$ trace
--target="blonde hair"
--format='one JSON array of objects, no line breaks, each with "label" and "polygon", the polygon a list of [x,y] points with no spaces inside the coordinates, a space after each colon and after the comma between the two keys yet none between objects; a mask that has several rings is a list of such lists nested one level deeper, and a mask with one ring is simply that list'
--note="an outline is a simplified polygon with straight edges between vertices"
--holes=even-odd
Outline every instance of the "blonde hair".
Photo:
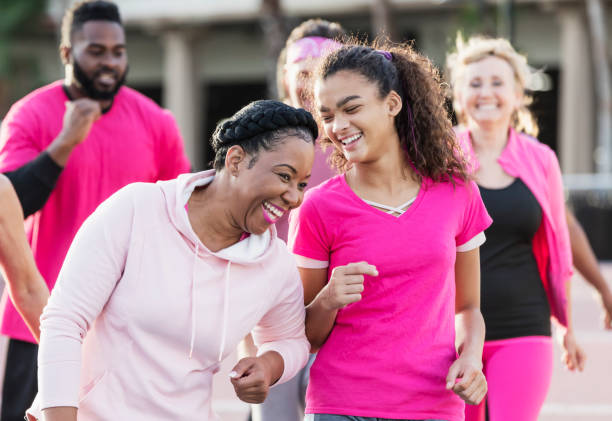
[{"label": "blonde hair", "polygon": [[[446,66],[449,79],[454,93],[460,84],[465,68],[469,64],[479,61],[487,57],[493,56],[505,60],[513,70],[517,86],[524,92],[522,104],[512,117],[511,122],[512,127],[533,137],[537,137],[539,130],[536,120],[528,108],[533,98],[525,93],[531,83],[533,73],[527,63],[526,57],[515,50],[507,39],[499,38],[490,38],[483,36],[472,36],[466,42],[459,33],[456,40],[456,52],[447,55]],[[465,123],[465,116],[457,99],[457,95],[453,95],[453,105],[460,123]]]}]

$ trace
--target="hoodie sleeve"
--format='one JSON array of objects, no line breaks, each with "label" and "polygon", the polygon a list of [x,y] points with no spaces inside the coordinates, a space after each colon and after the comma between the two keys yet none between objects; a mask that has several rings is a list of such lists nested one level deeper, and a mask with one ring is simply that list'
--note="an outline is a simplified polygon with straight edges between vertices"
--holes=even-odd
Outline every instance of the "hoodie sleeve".
[{"label": "hoodie sleeve", "polygon": [[[264,316],[252,331],[254,342],[258,349],[258,356],[268,351],[276,351],[282,356],[284,363],[284,372],[276,384],[280,384],[287,381],[296,375],[305,365],[307,361],[310,347],[305,334],[305,313],[303,297],[303,290],[298,270],[296,266],[292,264],[289,273],[282,289],[281,295],[274,305]],[[286,256],[293,261],[292,257]]]},{"label": "hoodie sleeve", "polygon": [[131,185],[121,190],[100,205],[96,210],[83,224],[76,235],[68,252],[54,289],[41,317],[41,338],[38,359],[39,400],[41,409],[59,406],[78,407],[81,364],[81,346],[89,328],[103,310],[123,272],[129,247],[134,212],[132,195],[135,188]]}]

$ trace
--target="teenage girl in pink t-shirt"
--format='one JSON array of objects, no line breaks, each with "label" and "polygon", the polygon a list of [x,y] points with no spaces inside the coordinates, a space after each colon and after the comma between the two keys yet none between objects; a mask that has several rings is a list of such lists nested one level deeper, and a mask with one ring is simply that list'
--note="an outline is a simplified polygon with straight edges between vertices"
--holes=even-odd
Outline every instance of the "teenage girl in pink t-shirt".
[{"label": "teenage girl in pink t-shirt", "polygon": [[479,309],[479,246],[484,240],[483,231],[491,222],[474,183],[469,180],[447,115],[437,73],[430,62],[407,46],[378,45],[384,50],[349,45],[329,55],[320,67],[315,84],[315,100],[327,142],[333,145],[332,161],[342,174],[308,191],[301,209],[291,216],[289,240],[301,271],[307,305],[306,331],[313,352],[318,351],[307,393],[306,420],[327,421],[383,419],[463,421],[464,402],[478,404],[487,390],[481,362],[485,326]]}]

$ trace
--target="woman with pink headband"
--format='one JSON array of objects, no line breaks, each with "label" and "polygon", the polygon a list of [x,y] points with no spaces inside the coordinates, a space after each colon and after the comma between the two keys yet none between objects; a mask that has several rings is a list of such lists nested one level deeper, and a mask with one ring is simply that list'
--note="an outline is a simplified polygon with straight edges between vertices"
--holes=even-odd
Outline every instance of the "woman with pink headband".
[{"label": "woman with pink headband", "polygon": [[484,240],[483,230],[491,223],[474,182],[470,182],[447,115],[437,73],[430,62],[407,45],[379,44],[376,48],[350,44],[328,55],[317,71],[314,92],[325,143],[333,145],[332,161],[341,174],[307,191],[301,208],[290,216],[290,246],[296,258],[304,287],[306,306],[306,335],[317,358],[311,367],[305,421],[463,420],[464,402],[478,404],[486,392],[486,382],[481,371],[484,324],[479,309],[479,247]]}]

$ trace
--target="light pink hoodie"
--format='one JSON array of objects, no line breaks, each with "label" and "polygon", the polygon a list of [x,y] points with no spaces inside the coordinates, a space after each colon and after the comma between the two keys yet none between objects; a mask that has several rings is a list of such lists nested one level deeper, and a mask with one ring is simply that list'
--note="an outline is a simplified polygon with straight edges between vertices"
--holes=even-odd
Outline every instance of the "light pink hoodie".
[{"label": "light pink hoodie", "polygon": [[78,407],[78,420],[217,420],[211,409],[212,377],[222,361],[251,330],[260,354],[270,350],[278,351],[284,359],[284,372],[278,384],[288,380],[305,365],[309,349],[304,330],[303,290],[293,258],[272,228],[262,235],[253,235],[232,246],[215,253],[207,249],[195,234],[189,222],[185,206],[195,186],[209,183],[215,174],[213,170],[194,174],[185,174],[172,181],[130,184],[109,198],[87,219],[77,234],[60,272],[57,284],[41,318],[41,340],[39,354],[39,393],[29,413],[39,418],[41,409],[58,406]]}]

